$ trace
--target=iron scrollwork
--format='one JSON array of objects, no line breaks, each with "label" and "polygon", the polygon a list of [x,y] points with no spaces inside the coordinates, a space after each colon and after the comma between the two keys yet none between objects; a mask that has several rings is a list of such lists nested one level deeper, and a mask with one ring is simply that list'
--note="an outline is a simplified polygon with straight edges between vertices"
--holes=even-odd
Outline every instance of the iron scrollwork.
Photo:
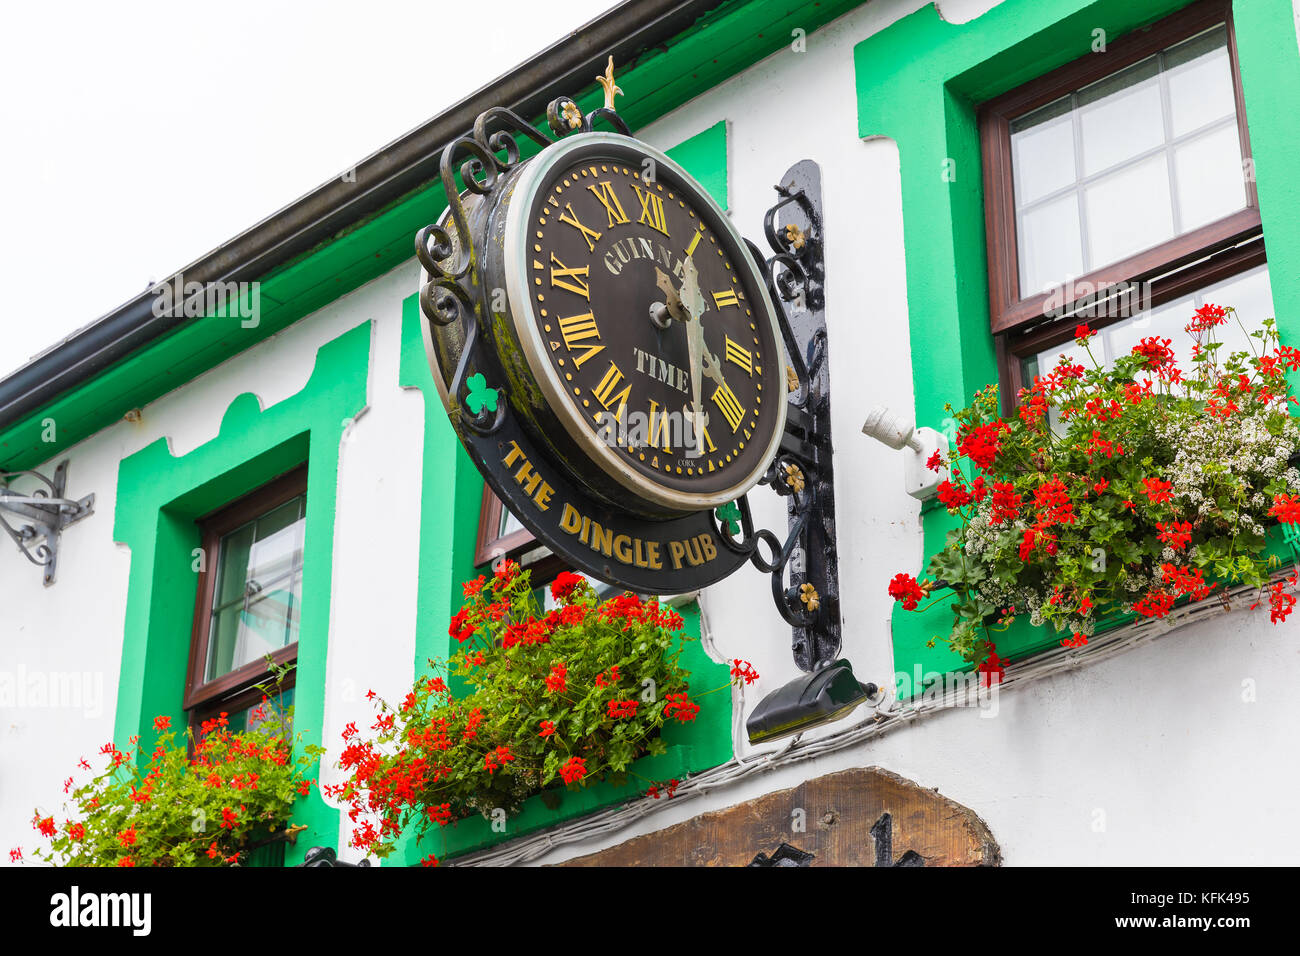
[{"label": "iron scrollwork", "polygon": [[[457,138],[444,149],[440,163],[440,178],[447,201],[447,213],[442,222],[423,227],[415,237],[416,257],[429,277],[420,289],[419,301],[425,320],[439,326],[450,326],[472,315],[462,352],[448,389],[462,411],[462,420],[470,430],[486,437],[499,430],[506,414],[505,394],[499,383],[485,386],[496,398],[470,403],[472,379],[481,373],[477,345],[487,330],[484,325],[488,310],[480,274],[482,251],[476,248],[469,214],[461,188],[473,197],[486,197],[498,187],[502,177],[527,159],[520,144],[530,143],[541,149],[556,142],[507,107],[493,107],[477,116],[472,133]],[[562,95],[550,103],[547,110],[548,125],[557,138],[577,131],[591,132],[597,120],[604,120],[626,136],[631,130],[609,105],[583,115],[573,100]]]},{"label": "iron scrollwork", "polygon": [[809,159],[792,166],[776,189],[780,197],[764,217],[764,233],[773,254],[765,258],[757,246],[749,242],[751,254],[760,263],[775,303],[792,373],[786,430],[780,450],[760,482],[787,499],[788,524],[784,542],[771,530],[754,528],[747,495],[739,501],[739,534],[722,534],[724,543],[738,553],[746,553],[756,569],[771,576],[773,600],[780,615],[793,628],[793,652],[797,665],[807,672],[835,658],[841,646],[838,569],[835,541],[833,480],[824,284],[824,243],[819,166]]},{"label": "iron scrollwork", "polygon": [[[53,478],[48,478],[36,471],[0,472],[0,526],[14,542],[23,556],[43,570],[44,583],[48,588],[55,580],[61,531],[66,527],[93,513],[94,495],[89,495],[79,500],[71,500],[64,497],[68,461],[64,461],[56,467]],[[28,494],[19,493],[9,484],[15,478],[36,480],[38,486]]]}]

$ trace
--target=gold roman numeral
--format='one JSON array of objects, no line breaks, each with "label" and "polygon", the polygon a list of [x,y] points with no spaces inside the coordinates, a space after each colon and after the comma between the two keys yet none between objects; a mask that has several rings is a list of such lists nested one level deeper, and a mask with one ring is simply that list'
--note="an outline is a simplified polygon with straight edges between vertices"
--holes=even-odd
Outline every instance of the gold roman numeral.
[{"label": "gold roman numeral", "polygon": [[731,389],[725,384],[716,388],[711,397],[726,419],[734,434],[740,425],[745,413]]},{"label": "gold roman numeral", "polygon": [[707,452],[711,454],[717,451],[716,447],[710,436],[707,428],[707,424],[701,423],[698,427],[699,434],[703,440],[703,444],[707,446]]},{"label": "gold roman numeral", "polygon": [[600,339],[599,331],[592,312],[558,319],[565,346],[570,353],[579,350],[583,353],[574,358],[575,367],[580,368],[582,364],[604,349],[603,345],[593,343],[581,344],[590,339]]},{"label": "gold roman numeral", "polygon": [[695,233],[692,240],[685,251],[685,255],[689,257],[691,256],[701,240],[703,235],[704,227],[702,223]]},{"label": "gold roman numeral", "polygon": [[624,377],[614,362],[611,361],[609,368],[593,390],[593,395],[607,411],[617,398],[617,404],[621,406],[626,404],[630,395],[630,383],[623,388],[621,392],[614,392]]},{"label": "gold roman numeral", "polygon": [[560,287],[580,295],[584,298],[589,300],[589,295],[587,278],[589,274],[589,267],[567,268],[552,252],[550,256],[552,265],[551,274],[551,287]]},{"label": "gold roman numeral", "polygon": [[589,247],[589,252],[594,251],[596,241],[600,239],[602,234],[587,227],[578,220],[572,209],[572,204],[568,203],[565,207],[566,212],[559,217],[560,221],[570,225],[579,231]]},{"label": "gold roman numeral", "polygon": [[729,306],[738,306],[739,304],[737,293],[734,289],[726,289],[726,290],[713,292],[713,296],[715,303],[715,307],[719,309]]},{"label": "gold roman numeral", "polygon": [[664,210],[664,206],[662,198],[650,190],[643,190],[633,183],[633,188],[636,192],[641,206],[641,216],[637,224],[647,224],[664,235],[669,237]]},{"label": "gold roman numeral", "polygon": [[671,454],[668,429],[669,419],[667,407],[665,408],[662,416],[657,419],[656,415],[658,406],[654,400],[650,400],[649,441],[650,446],[660,449],[666,453]]},{"label": "gold roman numeral", "polygon": [[753,372],[752,359],[752,353],[731,340],[728,335],[725,339],[725,359],[745,370],[748,376],[752,377]]},{"label": "gold roman numeral", "polygon": [[596,185],[588,185],[588,189],[592,192],[605,208],[609,222],[609,228],[622,224],[626,224],[629,220],[614,191],[611,182],[603,181]]}]

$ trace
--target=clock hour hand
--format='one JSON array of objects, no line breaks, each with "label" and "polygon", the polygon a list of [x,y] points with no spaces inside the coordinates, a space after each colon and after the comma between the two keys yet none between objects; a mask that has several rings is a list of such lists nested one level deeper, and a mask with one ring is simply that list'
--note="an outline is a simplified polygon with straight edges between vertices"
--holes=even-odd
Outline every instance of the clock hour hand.
[{"label": "clock hour hand", "polygon": [[698,274],[692,257],[687,256],[683,262],[683,278],[680,290],[674,285],[671,277],[656,266],[656,282],[667,298],[666,307],[669,313],[684,323],[686,330],[692,392],[691,415],[697,452],[703,454],[703,415],[701,393],[702,359],[707,352],[700,317],[707,306],[698,288]]},{"label": "clock hour hand", "polygon": [[678,288],[673,282],[671,277],[656,265],[656,284],[665,297],[665,307],[672,318],[685,322],[689,317],[681,298]]}]

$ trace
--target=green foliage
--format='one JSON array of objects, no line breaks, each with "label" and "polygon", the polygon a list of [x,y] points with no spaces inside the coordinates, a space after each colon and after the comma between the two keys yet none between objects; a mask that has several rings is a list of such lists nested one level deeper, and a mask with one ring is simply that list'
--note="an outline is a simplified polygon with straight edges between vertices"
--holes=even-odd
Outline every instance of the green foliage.
[{"label": "green foliage", "polygon": [[889,592],[913,608],[942,582],[957,593],[949,644],[967,660],[980,664],[994,647],[992,627],[1021,614],[1069,635],[1062,643],[1082,645],[1101,619],[1126,614],[1163,618],[1178,600],[1201,601],[1223,584],[1267,587],[1274,622],[1284,619],[1296,600],[1284,591],[1296,579],[1270,584],[1269,562],[1264,555],[1266,528],[1275,518],[1288,523],[1300,520],[1300,474],[1290,460],[1300,446],[1300,431],[1291,416],[1286,372],[1300,370],[1300,352],[1279,344],[1273,320],[1249,335],[1252,349],[1221,357],[1215,330],[1236,316],[1234,310],[1208,305],[1198,310],[1187,329],[1195,341],[1188,373],[1177,367],[1170,340],[1151,335],[1107,369],[1092,357],[1090,328],[1079,326],[1076,341],[1091,359],[1091,368],[1062,357],[1056,368],[1021,392],[1016,415],[1000,418],[996,385],[977,393],[969,407],[951,413],[958,427],[949,480],[939,485],[939,500],[962,521],[927,568],[933,582],[921,583],[899,574]]},{"label": "green foliage", "polygon": [[[422,835],[434,824],[445,825],[476,812],[496,821],[519,811],[525,798],[554,786],[580,787],[595,779],[619,779],[640,756],[665,750],[658,734],[665,721],[692,721],[700,708],[687,697],[689,675],[680,667],[682,617],[672,611],[628,593],[601,603],[592,588],[578,575],[562,573],[551,587],[559,606],[543,615],[531,590],[528,573],[507,561],[489,581],[481,577],[464,585],[465,604],[452,619],[449,632],[462,649],[446,661],[431,661],[434,675],[421,677],[396,709],[380,698],[372,739],[363,739],[354,724],[347,727],[340,765],[351,775],[344,785],[326,790],[350,803],[356,827],[351,844],[382,857],[392,852],[396,839],[410,827]],[[467,691],[457,698],[445,678],[455,677]],[[366,817],[378,816],[378,828]]]},{"label": "green foliage", "polygon": [[251,731],[230,732],[226,713],[203,724],[197,739],[189,727],[179,736],[165,716],[153,722],[159,735],[146,763],[140,738],[134,736],[127,751],[107,743],[101,750],[109,765],[75,789],[69,777],[63,824],[37,811],[32,825],[48,839],[48,847],[35,850],[33,856],[64,866],[214,866],[239,864],[254,848],[284,833],[296,800],[307,794],[313,781],[305,775],[325,750],[309,745],[294,759],[288,735],[293,711],[265,698],[251,716],[257,724]]}]

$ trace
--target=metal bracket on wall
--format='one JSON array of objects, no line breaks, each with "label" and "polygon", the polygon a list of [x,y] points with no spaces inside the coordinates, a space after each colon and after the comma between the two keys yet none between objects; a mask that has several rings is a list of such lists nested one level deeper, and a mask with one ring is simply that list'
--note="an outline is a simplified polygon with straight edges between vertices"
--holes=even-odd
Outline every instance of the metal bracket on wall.
[{"label": "metal bracket on wall", "polygon": [[[830,390],[825,305],[824,233],[820,168],[813,160],[804,160],[789,169],[776,189],[779,199],[765,214],[764,233],[773,254],[766,258],[755,243],[747,243],[756,262],[761,264],[778,317],[790,363],[785,370],[789,395],[786,427],[779,452],[761,481],[787,500],[788,527],[784,543],[770,530],[754,531],[747,496],[739,501],[742,536],[733,546],[750,550],[751,564],[771,576],[773,597],[779,613],[791,626],[793,656],[801,670],[810,672],[835,659],[842,645],[830,417]],[[766,543],[771,557],[763,557],[758,542]]]},{"label": "metal bracket on wall", "polygon": [[[95,495],[91,494],[74,501],[64,497],[68,461],[64,460],[56,467],[52,479],[34,471],[0,472],[0,525],[28,560],[44,569],[44,585],[51,586],[55,580],[60,539],[62,530],[93,513]],[[28,494],[15,490],[10,483],[14,478],[32,478],[39,485]]]}]

